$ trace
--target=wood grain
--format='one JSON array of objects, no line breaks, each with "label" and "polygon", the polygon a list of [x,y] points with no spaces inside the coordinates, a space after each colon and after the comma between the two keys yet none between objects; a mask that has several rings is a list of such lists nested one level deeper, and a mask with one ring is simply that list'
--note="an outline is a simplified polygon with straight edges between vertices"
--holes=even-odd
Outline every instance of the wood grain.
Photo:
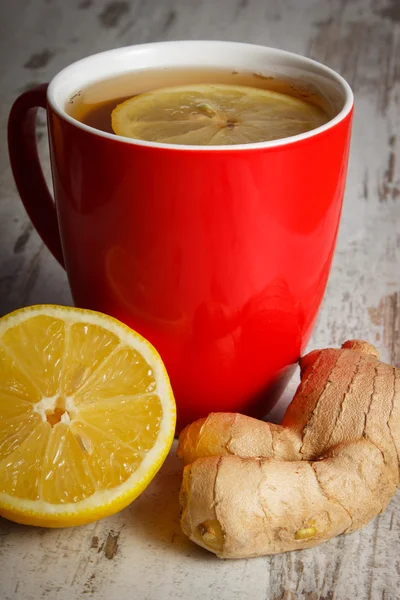
[{"label": "wood grain", "polygon": [[[349,337],[367,338],[380,348],[382,359],[400,366],[400,6],[399,0],[197,0],[70,0],[16,0],[0,3],[0,46],[1,134],[6,140],[6,118],[12,101],[18,93],[50,78],[63,67],[81,57],[110,47],[157,40],[190,39],[231,39],[274,46],[305,54],[326,63],[344,75],[356,91],[356,106],[346,198],[335,259],[325,299],[310,347],[337,345]],[[387,510],[361,532],[335,539],[316,549],[245,561],[221,561],[190,543],[180,531],[177,501],[181,467],[172,452],[158,477],[138,500],[118,515],[84,527],[67,530],[30,529],[0,520],[0,596],[2,600],[68,600],[76,598],[155,600],[169,598],[198,600],[292,600],[296,599],[315,600],[395,600],[400,598],[400,492],[393,500]],[[29,222],[15,191],[4,142],[0,149],[0,315],[25,304],[48,302],[69,304],[71,299],[65,274],[43,246]],[[43,114],[37,132],[47,178],[50,172]],[[273,418],[280,415],[295,385],[294,379]]]}]

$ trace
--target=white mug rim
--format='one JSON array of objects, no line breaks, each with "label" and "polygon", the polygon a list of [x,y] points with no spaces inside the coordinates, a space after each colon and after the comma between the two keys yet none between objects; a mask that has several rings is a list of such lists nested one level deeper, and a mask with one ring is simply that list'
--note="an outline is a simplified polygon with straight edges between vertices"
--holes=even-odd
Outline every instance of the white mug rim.
[{"label": "white mug rim", "polygon": [[[307,139],[315,137],[328,131],[340,123],[351,113],[354,103],[354,97],[351,87],[343,77],[331,68],[319,62],[299,54],[267,46],[239,42],[208,40],[177,40],[179,41],[156,42],[125,46],[93,54],[72,63],[57,73],[49,84],[47,91],[47,101],[52,110],[60,117],[79,129],[106,139],[136,146],[159,149],[209,152],[244,151],[275,148],[301,142]],[[307,132],[271,141],[243,144],[206,146],[194,145],[171,144],[134,139],[121,136],[94,128],[79,121],[67,113],[56,100],[56,90],[65,73],[85,64],[85,62],[96,57],[106,57],[116,54],[135,50],[139,52],[150,47],[156,47],[162,50],[175,45],[203,45],[221,45],[241,47],[250,47],[255,50],[267,51],[286,58],[296,60],[301,60],[303,64],[316,67],[332,80],[339,84],[344,94],[345,99],[341,110],[325,124]]]}]

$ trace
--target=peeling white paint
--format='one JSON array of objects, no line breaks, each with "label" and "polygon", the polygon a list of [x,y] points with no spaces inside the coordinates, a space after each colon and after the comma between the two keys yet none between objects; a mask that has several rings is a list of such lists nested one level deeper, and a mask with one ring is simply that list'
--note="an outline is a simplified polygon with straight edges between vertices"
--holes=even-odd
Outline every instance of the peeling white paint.
[{"label": "peeling white paint", "polygon": [[[328,288],[310,348],[341,344],[346,338],[364,338],[379,346],[383,361],[400,362],[400,228],[400,118],[400,12],[398,0],[284,0],[198,0],[132,0],[123,3],[104,0],[15,0],[0,5],[0,56],[4,57],[0,77],[0,126],[3,142],[0,148],[0,309],[1,315],[24,304],[46,302],[71,304],[66,276],[32,230],[17,195],[8,164],[5,123],[11,102],[25,86],[50,79],[58,70],[82,56],[120,45],[170,39],[230,39],[271,45],[311,56],[338,70],[355,89],[356,105],[347,191],[336,255]],[[174,599],[207,600],[315,600],[319,599],[358,600],[397,600],[400,588],[400,493],[394,498],[385,513],[360,532],[338,538],[315,549],[271,557],[236,561],[221,561],[189,542],[180,531],[178,499],[181,466],[172,453],[158,476],[142,496],[122,513],[93,524],[69,530],[43,530],[16,525],[0,519],[0,596],[2,600],[69,600],[73,598],[156,600]],[[280,413],[295,385],[293,381],[274,416]],[[49,159],[45,135],[39,143],[42,157]],[[49,178],[48,162],[44,170]]]}]

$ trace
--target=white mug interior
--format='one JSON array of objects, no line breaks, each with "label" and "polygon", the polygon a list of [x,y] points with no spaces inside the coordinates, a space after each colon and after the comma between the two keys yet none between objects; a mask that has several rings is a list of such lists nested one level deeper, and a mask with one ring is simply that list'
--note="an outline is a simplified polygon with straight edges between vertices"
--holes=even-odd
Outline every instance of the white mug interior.
[{"label": "white mug interior", "polygon": [[329,104],[332,117],[326,124],[301,134],[271,141],[227,146],[222,148],[233,150],[277,146],[312,137],[334,126],[348,115],[353,105],[353,95],[350,87],[343,77],[328,67],[308,58],[282,50],[256,45],[235,42],[215,41],[174,41],[152,43],[119,48],[96,54],[78,61],[65,68],[54,77],[49,86],[47,96],[49,104],[56,113],[76,126],[101,136],[119,140],[132,144],[190,150],[221,150],[222,146],[182,146],[125,138],[106,132],[95,129],[75,119],[66,112],[65,108],[68,101],[87,87],[97,82],[132,72],[154,69],[166,69],[213,68],[255,72],[261,75],[287,78],[311,87],[314,91],[324,97]]}]

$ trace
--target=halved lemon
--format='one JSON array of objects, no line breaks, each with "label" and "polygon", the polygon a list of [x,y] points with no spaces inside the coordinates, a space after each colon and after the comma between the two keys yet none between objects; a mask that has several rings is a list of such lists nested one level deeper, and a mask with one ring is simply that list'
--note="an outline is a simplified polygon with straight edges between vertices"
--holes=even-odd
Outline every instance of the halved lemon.
[{"label": "halved lemon", "polygon": [[159,89],[130,98],[117,106],[112,113],[112,128],[116,134],[131,138],[173,144],[200,145],[227,145],[253,143],[292,136],[311,130],[327,122],[329,117],[318,107],[294,97],[274,91],[238,85],[216,84],[193,84]]},{"label": "halved lemon", "polygon": [[83,524],[117,512],[134,500],[147,486],[162,464],[172,444],[176,417],[175,404],[167,373],[157,352],[145,339],[115,319],[100,313],[68,307],[41,305],[19,310],[0,319],[0,515],[16,522],[40,526],[59,527]]}]

